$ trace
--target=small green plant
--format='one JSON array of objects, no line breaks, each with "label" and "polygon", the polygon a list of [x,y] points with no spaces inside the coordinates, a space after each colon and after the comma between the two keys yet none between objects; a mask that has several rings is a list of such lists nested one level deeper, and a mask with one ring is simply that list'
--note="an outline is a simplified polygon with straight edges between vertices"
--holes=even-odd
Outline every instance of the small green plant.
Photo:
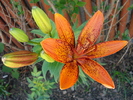
[{"label": "small green plant", "polygon": [[129,11],[133,10],[133,3],[128,9]]},{"label": "small green plant", "polygon": [[[86,3],[78,0],[52,0],[53,3],[55,7],[58,11],[59,13],[63,14],[63,11],[67,12],[71,19],[70,21],[72,22],[76,17],[77,13],[78,15],[80,10],[79,7],[83,7]],[[46,1],[48,0],[44,0],[45,3],[49,5],[50,4]],[[53,9],[50,8],[50,11],[54,13]]]},{"label": "small green plant", "polygon": [[124,95],[125,100],[127,100],[127,97],[128,89],[125,85],[125,83],[130,85],[131,86],[132,86],[132,82],[133,80],[132,76],[128,73],[126,72],[122,72],[114,70],[113,73],[113,78],[117,78],[118,80],[118,91],[120,91],[121,87],[122,87]]},{"label": "small green plant", "polygon": [[18,79],[20,74],[19,75],[18,68],[10,68],[6,66],[3,65],[2,67],[2,71],[8,73],[10,73],[12,77]]},{"label": "small green plant", "polygon": [[[0,79],[0,98],[3,97],[5,98],[7,96],[11,94],[7,91],[8,84],[4,84],[4,79]],[[1,54],[4,50],[4,44],[2,43],[0,43],[0,52]],[[2,70],[3,72],[3,69]]]},{"label": "small green plant", "polygon": [[20,3],[14,0],[10,0],[10,1],[14,8],[17,8],[17,14],[20,15],[24,14],[24,12],[22,8],[22,4],[21,6]]},{"label": "small green plant", "polygon": [[122,39],[125,40],[130,40],[129,31],[128,29],[126,30],[125,31],[122,35]]},{"label": "small green plant", "polygon": [[10,94],[7,90],[8,84],[4,84],[4,79],[0,79],[0,98],[5,98],[11,94],[11,92]]},{"label": "small green plant", "polygon": [[51,89],[54,88],[54,82],[46,81],[44,81],[44,77],[42,75],[41,77],[42,71],[38,71],[36,67],[35,66],[32,73],[31,71],[31,73],[33,77],[33,79],[32,80],[28,78],[27,79],[27,80],[29,84],[28,86],[30,87],[31,93],[32,94],[28,94],[28,100],[49,100],[50,95],[49,97],[50,93],[51,95]]}]

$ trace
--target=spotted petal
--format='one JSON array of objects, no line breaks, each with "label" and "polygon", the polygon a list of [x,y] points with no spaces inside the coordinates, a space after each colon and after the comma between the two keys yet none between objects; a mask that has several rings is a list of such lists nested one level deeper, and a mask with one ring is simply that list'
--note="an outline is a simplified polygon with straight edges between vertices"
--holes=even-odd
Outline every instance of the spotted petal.
[{"label": "spotted petal", "polygon": [[59,37],[61,38],[59,39],[62,39],[67,42],[71,45],[74,46],[74,35],[71,27],[68,21],[61,15],[57,13],[55,13],[55,22]]},{"label": "spotted petal", "polygon": [[96,62],[90,59],[81,59],[77,61],[79,62],[82,69],[86,74],[96,81],[100,83],[106,87],[112,89],[114,89],[115,88],[114,83],[111,78],[107,71],[99,64]]},{"label": "spotted petal", "polygon": [[97,44],[87,50],[90,50],[92,48],[96,48],[91,52],[90,52],[87,54],[89,58],[98,58],[106,56],[113,54],[117,52],[127,45],[128,42],[126,41],[107,41],[109,42],[104,42]]},{"label": "spotted petal", "polygon": [[76,65],[77,63],[78,62],[74,61],[70,63],[66,63],[63,68],[60,74],[60,89],[63,89],[61,90],[66,89],[67,89],[74,85],[76,82],[78,78],[79,72],[78,66]]},{"label": "spotted petal", "polygon": [[66,63],[72,61],[72,59],[73,53],[71,48],[68,43],[60,39],[56,39],[48,38],[44,40],[41,42],[41,45],[46,53],[50,56],[55,60],[59,62]]},{"label": "spotted petal", "polygon": [[78,43],[77,50],[81,49],[81,47],[85,49],[94,44],[94,43],[97,39],[101,31],[103,25],[104,19],[102,12],[99,11],[98,10],[88,22],[81,32],[79,38],[78,39]]}]

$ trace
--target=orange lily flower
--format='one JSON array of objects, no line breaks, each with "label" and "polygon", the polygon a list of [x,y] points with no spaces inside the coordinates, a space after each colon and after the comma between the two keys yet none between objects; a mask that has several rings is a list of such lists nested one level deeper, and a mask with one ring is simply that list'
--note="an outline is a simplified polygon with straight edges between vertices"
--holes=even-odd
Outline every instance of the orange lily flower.
[{"label": "orange lily flower", "polygon": [[113,83],[112,79],[106,70],[99,64],[95,61],[91,59],[96,58],[98,58],[110,55],[117,52],[127,45],[128,42],[126,41],[111,41],[95,44],[94,44],[96,41],[101,31],[103,25],[104,19],[103,14],[99,11],[97,11],[94,15],[89,21],[83,29],[80,34],[78,38],[77,45],[75,45],[75,40],[73,32],[71,27],[68,21],[61,15],[57,13],[55,15],[55,22],[59,37],[61,38],[59,39],[48,38],[42,41],[41,44],[45,52],[55,60],[59,62],[64,63],[64,65],[61,71],[60,76],[60,80],[59,78],[60,84],[60,89],[65,89],[69,88],[75,84],[78,79],[79,74],[79,70],[78,66],[80,66],[83,71],[89,76],[96,81],[108,88],[113,89],[115,88],[114,81]]}]

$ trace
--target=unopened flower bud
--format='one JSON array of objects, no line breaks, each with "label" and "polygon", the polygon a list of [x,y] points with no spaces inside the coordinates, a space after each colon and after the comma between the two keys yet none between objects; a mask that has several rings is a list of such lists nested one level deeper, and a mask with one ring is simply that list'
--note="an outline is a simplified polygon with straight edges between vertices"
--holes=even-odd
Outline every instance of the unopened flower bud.
[{"label": "unopened flower bud", "polygon": [[22,30],[18,28],[11,28],[9,31],[9,32],[14,38],[20,42],[28,42],[29,40],[29,39],[25,32]]},{"label": "unopened flower bud", "polygon": [[52,62],[50,63],[54,62],[54,59],[49,56],[48,54],[44,53],[44,52],[43,50],[40,54],[40,56],[48,62]]},{"label": "unopened flower bud", "polygon": [[16,68],[17,68],[29,65],[33,64],[38,58],[38,54],[35,53],[30,51],[19,51],[15,52],[6,54],[2,57],[3,64],[7,66],[7,67]]},{"label": "unopened flower bud", "polygon": [[45,14],[43,10],[38,7],[34,6],[32,8],[32,15],[36,23],[40,29],[43,33],[50,33],[52,29],[52,26],[51,25],[50,20],[46,14]]}]

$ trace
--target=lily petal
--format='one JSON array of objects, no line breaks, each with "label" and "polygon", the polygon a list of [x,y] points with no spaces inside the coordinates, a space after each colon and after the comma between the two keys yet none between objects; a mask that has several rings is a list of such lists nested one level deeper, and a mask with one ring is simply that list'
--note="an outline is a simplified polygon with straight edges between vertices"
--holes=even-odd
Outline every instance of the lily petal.
[{"label": "lily petal", "polygon": [[67,89],[74,85],[76,82],[78,78],[79,73],[79,69],[77,65],[77,63],[78,62],[74,61],[70,63],[66,63],[63,68],[60,74],[60,89],[63,89],[61,90],[66,89]]},{"label": "lily petal", "polygon": [[91,47],[92,48],[96,47],[95,48],[92,52],[90,52],[87,54],[89,58],[98,58],[106,56],[113,54],[117,52],[127,45],[128,42],[126,41],[107,41],[109,42],[105,42],[99,43]]},{"label": "lily petal", "polygon": [[80,49],[81,49],[81,47],[85,49],[94,44],[94,43],[97,39],[101,31],[103,25],[104,19],[104,17],[102,13],[103,12],[97,11],[93,16],[88,22],[81,32],[79,38],[78,39],[78,43],[77,50]]},{"label": "lily petal", "polygon": [[71,48],[68,43],[60,39],[56,39],[48,38],[44,40],[41,42],[41,45],[45,52],[55,60],[59,62],[66,63],[72,61],[72,59],[73,53]]},{"label": "lily petal", "polygon": [[100,83],[106,87],[112,89],[116,88],[115,87],[114,83],[111,78],[107,71],[99,64],[96,62],[90,59],[84,59],[77,61],[79,62],[82,69],[86,74],[96,81]]},{"label": "lily petal", "polygon": [[69,23],[61,14],[55,13],[55,22],[59,37],[61,38],[59,39],[62,39],[67,42],[71,45],[74,46],[74,40],[75,42],[74,35],[74,34],[71,27]]}]

